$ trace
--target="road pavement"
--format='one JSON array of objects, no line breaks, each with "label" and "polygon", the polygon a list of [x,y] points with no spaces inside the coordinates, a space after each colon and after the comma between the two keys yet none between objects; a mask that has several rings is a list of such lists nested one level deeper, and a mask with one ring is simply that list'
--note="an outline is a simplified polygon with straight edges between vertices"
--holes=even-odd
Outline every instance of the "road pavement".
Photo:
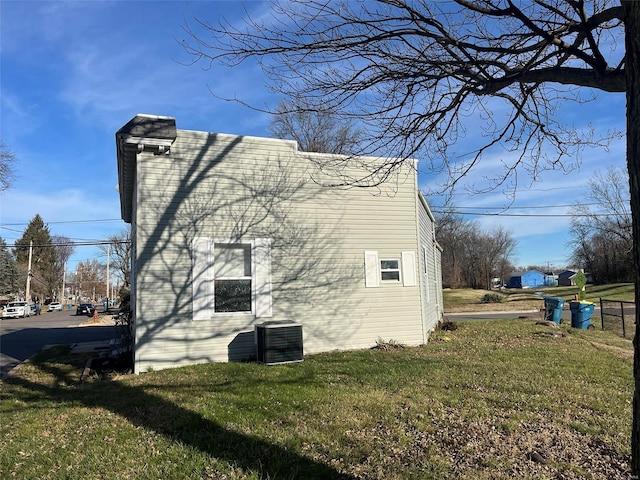
[{"label": "road pavement", "polygon": [[97,326],[80,324],[90,319],[86,316],[75,316],[75,309],[52,312],[44,312],[38,316],[16,319],[0,319],[0,380],[5,379],[11,370],[43,349],[46,345],[56,345],[60,344],[71,345],[87,342],[106,341],[116,338],[117,334],[116,328],[112,325],[103,325]]}]

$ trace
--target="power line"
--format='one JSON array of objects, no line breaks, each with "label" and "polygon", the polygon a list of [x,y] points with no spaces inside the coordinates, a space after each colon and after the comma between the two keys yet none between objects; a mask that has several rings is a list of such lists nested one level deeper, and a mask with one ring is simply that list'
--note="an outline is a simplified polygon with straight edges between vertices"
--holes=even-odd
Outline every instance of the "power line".
[{"label": "power line", "polygon": [[[48,225],[57,224],[71,224],[92,223],[99,223],[112,222],[117,221],[121,223],[122,219],[86,219],[84,220],[68,220],[62,221],[44,222]],[[27,225],[31,222],[22,222],[20,223],[0,223],[0,227],[11,226],[16,226]]]},{"label": "power line", "polygon": [[[520,214],[514,213],[502,213],[480,212],[474,212],[458,211],[454,209],[450,210],[444,210],[432,209],[432,213],[453,214],[476,216],[485,216],[508,217],[525,217],[536,218],[559,217],[570,218],[580,216],[576,214],[530,214],[524,213]],[[589,213],[589,217],[609,217],[613,215],[610,213]]]},{"label": "power line", "polygon": [[12,232],[19,233],[24,233],[21,230],[13,229],[0,225],[0,228],[2,228],[6,230],[8,230]]},{"label": "power line", "polygon": [[[127,240],[110,241],[106,240],[104,241],[98,241],[76,242],[57,243],[53,243],[37,245],[33,245],[34,249],[36,247],[42,248],[47,247],[84,246],[96,246],[103,245],[124,244],[128,244],[132,241]],[[15,244],[8,244],[5,246],[15,248],[28,248],[28,245],[13,243]]]},{"label": "power line", "polygon": [[432,209],[449,209],[453,210],[457,209],[478,210],[502,210],[511,209],[515,210],[526,209],[536,209],[559,208],[575,208],[579,206],[590,206],[599,205],[599,203],[582,203],[578,205],[576,204],[543,205],[520,206],[498,207],[467,206],[453,205],[449,207],[445,205],[439,206],[431,205]]}]

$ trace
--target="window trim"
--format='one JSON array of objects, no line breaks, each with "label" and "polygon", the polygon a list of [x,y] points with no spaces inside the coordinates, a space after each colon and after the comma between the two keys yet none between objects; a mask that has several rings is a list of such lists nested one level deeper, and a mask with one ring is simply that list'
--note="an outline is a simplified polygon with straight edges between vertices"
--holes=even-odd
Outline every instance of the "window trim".
[{"label": "window trim", "polygon": [[431,302],[430,295],[430,287],[431,289],[430,282],[429,267],[428,256],[428,252],[427,248],[423,246],[423,251],[424,273],[423,271],[426,294],[425,300],[427,304]]},{"label": "window trim", "polygon": [[[210,237],[195,237],[192,241],[192,294],[193,320],[210,320],[217,317],[226,316],[239,316],[259,318],[267,318],[272,316],[271,252],[271,238],[258,238],[243,240],[218,239]],[[251,311],[215,312],[215,266],[214,249],[216,244],[241,245],[249,245],[251,258],[251,277],[242,277],[242,279],[251,279]],[[220,279],[233,279],[230,277],[221,277]]]},{"label": "window trim", "polygon": [[[212,303],[214,316],[227,315],[251,315],[255,314],[256,286],[254,256],[254,241],[218,241],[214,240],[211,245],[211,249],[213,261],[213,275],[212,292],[213,298]],[[251,310],[226,311],[215,311],[216,297],[216,281],[232,281],[234,280],[249,280],[251,285],[250,298]],[[215,272],[219,269],[216,266],[216,245],[240,248],[244,248],[248,247],[250,258],[250,275],[238,276],[217,276]]]},{"label": "window trim", "polygon": [[[414,251],[406,250],[400,252],[400,256],[387,256],[380,258],[377,251],[369,250],[364,250],[364,284],[365,288],[377,288],[384,284],[388,286],[399,284],[405,287],[416,287],[419,283],[418,277],[420,273],[419,268],[419,255]],[[382,280],[382,272],[389,272],[396,271],[396,269],[382,269],[382,262],[389,261],[397,262],[399,271],[399,279]]]}]

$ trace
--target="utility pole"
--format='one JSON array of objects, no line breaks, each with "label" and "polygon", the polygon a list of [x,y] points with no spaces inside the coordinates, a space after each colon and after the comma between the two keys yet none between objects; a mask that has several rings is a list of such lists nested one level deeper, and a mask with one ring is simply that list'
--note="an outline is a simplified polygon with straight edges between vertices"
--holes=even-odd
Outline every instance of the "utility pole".
[{"label": "utility pole", "polygon": [[110,265],[110,245],[111,247],[110,243],[108,246],[107,253],[106,284],[106,311],[110,310],[109,309],[109,305],[110,289],[109,291],[110,283],[109,273]]},{"label": "utility pole", "polygon": [[81,297],[82,293],[82,271],[76,265],[76,304],[79,305],[82,301]]},{"label": "utility pole", "polygon": [[59,301],[60,301],[64,309],[65,297],[65,293],[66,273],[66,260],[63,265],[63,270],[62,287],[61,289]]},{"label": "utility pole", "polygon": [[31,240],[30,242],[28,262],[28,270],[27,275],[26,286],[25,301],[30,304],[30,288],[32,272],[31,271],[32,263],[32,259],[33,241]]}]

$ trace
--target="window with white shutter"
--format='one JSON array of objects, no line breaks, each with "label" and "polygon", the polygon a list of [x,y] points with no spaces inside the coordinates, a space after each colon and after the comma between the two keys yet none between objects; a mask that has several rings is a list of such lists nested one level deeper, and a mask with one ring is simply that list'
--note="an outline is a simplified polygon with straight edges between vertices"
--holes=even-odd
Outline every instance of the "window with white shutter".
[{"label": "window with white shutter", "polygon": [[408,251],[401,252],[400,258],[386,257],[388,258],[379,258],[378,251],[364,251],[365,281],[365,288],[380,287],[381,284],[387,284],[400,283],[405,287],[417,285],[416,259],[416,252]]},{"label": "window with white shutter", "polygon": [[192,299],[194,320],[209,319],[214,315],[227,314],[253,314],[257,317],[271,317],[271,247],[269,239],[258,239],[248,242],[215,241],[209,238],[198,237],[193,240]]}]

